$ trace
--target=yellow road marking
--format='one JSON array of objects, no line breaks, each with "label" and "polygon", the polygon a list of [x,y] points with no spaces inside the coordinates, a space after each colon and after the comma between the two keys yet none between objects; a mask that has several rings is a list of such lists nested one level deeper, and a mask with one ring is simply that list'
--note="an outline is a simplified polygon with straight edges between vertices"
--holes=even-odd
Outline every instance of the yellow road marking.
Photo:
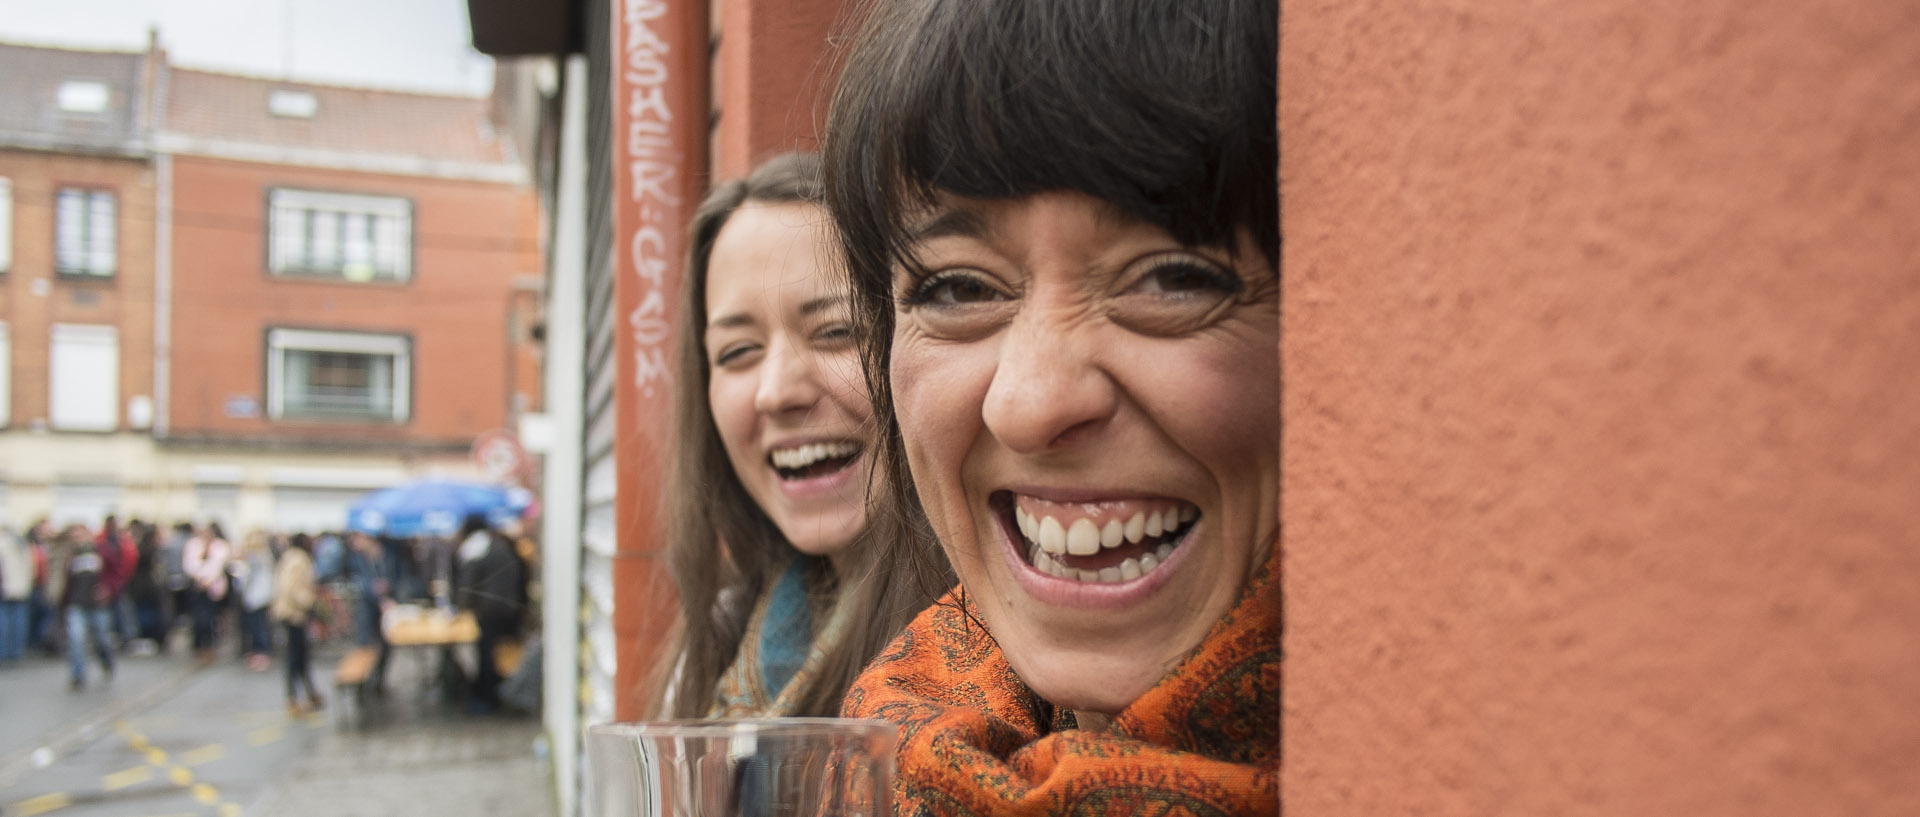
[{"label": "yellow road marking", "polygon": [[8,813],[17,817],[33,817],[53,811],[70,805],[72,801],[70,796],[65,793],[57,792],[31,798],[14,803],[7,809]]},{"label": "yellow road marking", "polygon": [[145,750],[145,757],[149,763],[158,766],[167,764],[168,758],[168,754],[163,750],[156,747]]},{"label": "yellow road marking", "polygon": [[174,784],[178,786],[187,786],[193,783],[194,779],[193,773],[187,768],[183,766],[175,766],[170,769],[169,776],[169,780]]},{"label": "yellow road marking", "polygon": [[138,766],[114,773],[102,776],[102,788],[111,791],[120,789],[150,780],[153,776],[153,768],[146,766]]},{"label": "yellow road marking", "polygon": [[284,727],[274,726],[257,730],[248,734],[248,743],[253,746],[259,746],[279,740],[284,736]]},{"label": "yellow road marking", "polygon": [[150,743],[144,736],[137,734],[127,736],[128,745],[136,751],[144,752],[152,747]]},{"label": "yellow road marking", "polygon": [[181,753],[179,761],[188,766],[195,766],[200,765],[223,758],[226,754],[226,747],[222,744],[212,744]]},{"label": "yellow road marking", "polygon": [[238,804],[229,802],[221,805],[218,810],[219,817],[240,817],[242,810]]},{"label": "yellow road marking", "polygon": [[211,786],[205,783],[201,783],[193,786],[191,790],[193,797],[202,804],[211,805],[219,800],[219,796],[216,790]]}]

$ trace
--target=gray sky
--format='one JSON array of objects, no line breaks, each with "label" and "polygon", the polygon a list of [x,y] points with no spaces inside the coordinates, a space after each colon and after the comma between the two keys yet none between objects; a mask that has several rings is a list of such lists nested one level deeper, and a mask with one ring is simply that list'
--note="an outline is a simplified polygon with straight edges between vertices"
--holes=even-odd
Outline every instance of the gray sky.
[{"label": "gray sky", "polygon": [[119,50],[144,49],[148,28],[155,25],[174,65],[241,74],[366,87],[466,95],[482,95],[491,87],[491,61],[471,49],[465,0],[0,0],[0,40],[38,45]]}]

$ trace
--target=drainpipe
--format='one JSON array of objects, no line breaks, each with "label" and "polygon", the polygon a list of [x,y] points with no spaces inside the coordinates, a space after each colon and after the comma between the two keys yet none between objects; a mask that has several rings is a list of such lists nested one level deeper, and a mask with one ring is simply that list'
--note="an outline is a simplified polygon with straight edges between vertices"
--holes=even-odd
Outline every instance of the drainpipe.
[{"label": "drainpipe", "polygon": [[544,366],[546,406],[553,441],[544,463],[542,552],[544,721],[551,749],[561,817],[577,817],[579,708],[577,696],[581,632],[579,623],[583,472],[582,450],[586,359],[585,294],[588,198],[587,109],[588,68],[585,56],[564,57],[559,151],[547,292]]}]

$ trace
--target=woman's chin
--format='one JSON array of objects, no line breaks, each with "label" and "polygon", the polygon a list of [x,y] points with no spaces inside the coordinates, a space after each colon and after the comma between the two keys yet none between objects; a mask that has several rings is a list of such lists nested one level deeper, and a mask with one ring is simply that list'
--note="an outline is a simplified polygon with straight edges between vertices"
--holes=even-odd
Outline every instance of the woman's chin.
[{"label": "woman's chin", "polygon": [[1039,696],[1056,707],[1115,715],[1128,706],[1154,686],[1164,674],[1163,668],[1144,666],[1139,661],[1130,662],[1111,656],[1090,657],[1083,654],[1078,656],[1053,655],[1029,669],[1023,669],[1013,656],[1008,656],[1020,678]]}]

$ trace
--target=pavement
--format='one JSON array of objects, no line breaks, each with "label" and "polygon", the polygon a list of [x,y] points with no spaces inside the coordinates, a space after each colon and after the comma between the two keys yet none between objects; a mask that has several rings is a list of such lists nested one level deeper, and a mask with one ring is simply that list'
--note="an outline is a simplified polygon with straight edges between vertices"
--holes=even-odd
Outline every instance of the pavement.
[{"label": "pavement", "polygon": [[[120,655],[114,679],[105,683],[92,665],[87,689],[69,692],[65,660],[38,656],[0,668],[0,817],[421,817],[508,814],[524,817],[553,817],[554,791],[538,719],[528,714],[469,716],[425,679],[434,675],[434,655],[425,651],[395,651],[384,695],[368,700],[365,727],[338,729],[325,712],[292,716],[285,710],[280,667],[257,674],[233,659],[230,647],[213,666],[201,667],[180,648],[160,656]],[[348,646],[329,644],[316,650],[314,676],[331,700],[331,668]]]}]

